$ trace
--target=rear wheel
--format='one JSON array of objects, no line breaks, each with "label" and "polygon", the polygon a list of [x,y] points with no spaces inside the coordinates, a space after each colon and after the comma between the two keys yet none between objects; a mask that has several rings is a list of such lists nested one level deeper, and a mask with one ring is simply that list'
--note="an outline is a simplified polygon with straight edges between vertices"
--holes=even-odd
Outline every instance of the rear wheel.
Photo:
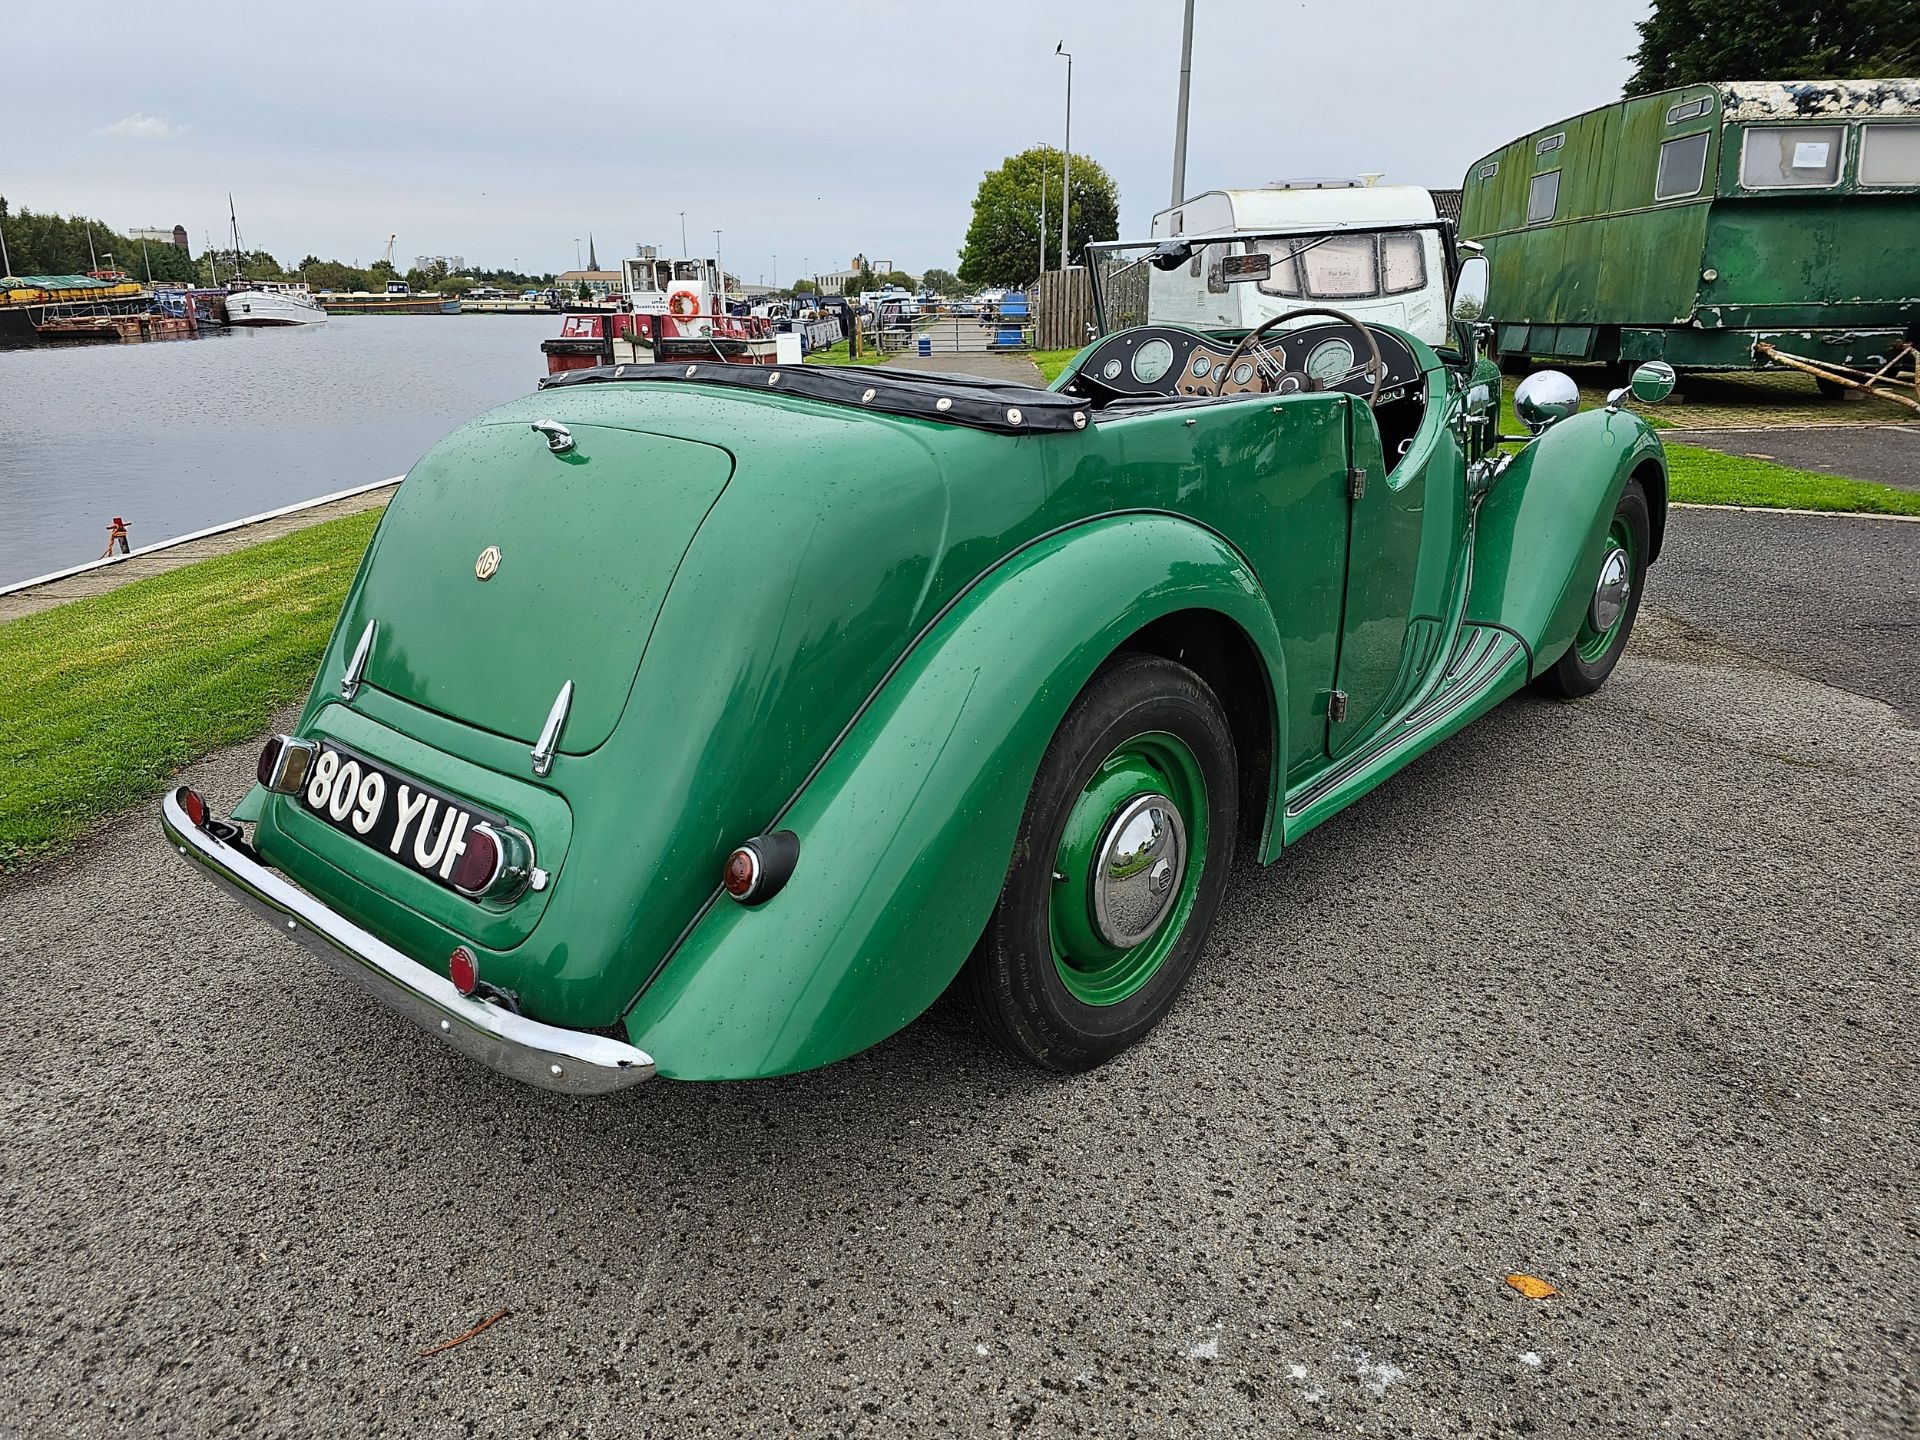
[{"label": "rear wheel", "polygon": [[1628,642],[1643,590],[1650,545],[1650,511],[1645,491],[1639,480],[1630,480],[1620,496],[1577,635],[1565,654],[1534,683],[1543,691],[1564,699],[1577,698],[1596,692],[1609,676]]},{"label": "rear wheel", "polygon": [[1171,1007],[1197,959],[1225,888],[1237,825],[1236,761],[1227,719],[1211,689],[1191,670],[1160,657],[1130,653],[1105,666],[1076,700],[1041,762],[1001,897],[964,974],[965,987],[985,1030],[1005,1048],[1041,1067],[1068,1072],[1094,1068],[1143,1036]]},{"label": "rear wheel", "polygon": [[1821,376],[1815,376],[1816,385],[1821,397],[1831,401],[1844,401],[1851,387],[1845,385],[1836,380]]}]

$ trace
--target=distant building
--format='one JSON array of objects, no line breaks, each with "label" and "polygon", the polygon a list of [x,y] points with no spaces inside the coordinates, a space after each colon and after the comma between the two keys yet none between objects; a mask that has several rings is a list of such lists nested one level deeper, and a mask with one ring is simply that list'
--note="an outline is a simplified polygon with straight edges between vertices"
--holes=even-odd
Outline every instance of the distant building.
[{"label": "distant building", "polygon": [[826,295],[841,295],[847,293],[850,285],[856,289],[860,274],[864,270],[876,276],[891,273],[895,267],[891,260],[870,260],[863,255],[852,256],[849,269],[818,274],[813,277],[820,293]]},{"label": "distant building", "polygon": [[184,225],[177,225],[169,229],[158,227],[139,227],[131,229],[127,233],[130,239],[152,243],[172,245],[184,252],[190,252],[190,243]]},{"label": "distant building", "polygon": [[415,257],[414,268],[425,271],[430,268],[437,262],[443,264],[450,275],[466,270],[466,261],[462,255],[443,255],[437,256],[423,255]]},{"label": "distant building", "polygon": [[556,277],[555,288],[567,294],[576,294],[581,283],[585,283],[595,299],[605,299],[625,294],[622,274],[618,271],[576,270],[562,273]]}]

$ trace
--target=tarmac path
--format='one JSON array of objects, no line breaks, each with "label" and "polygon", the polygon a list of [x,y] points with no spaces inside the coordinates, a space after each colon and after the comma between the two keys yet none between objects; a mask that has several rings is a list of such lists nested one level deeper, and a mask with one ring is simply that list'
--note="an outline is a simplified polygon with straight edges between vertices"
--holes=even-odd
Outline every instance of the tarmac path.
[{"label": "tarmac path", "polygon": [[[1282,1434],[1911,1437],[1920,1406],[1920,1014],[1916,736],[1847,645],[1814,657],[1811,638],[1855,624],[1851,557],[1882,544],[1911,579],[1920,526],[1824,519],[1798,540],[1779,517],[1677,513],[1629,655],[1602,693],[1574,706],[1519,697],[1305,840],[1274,868],[1238,873],[1199,973],[1167,1025],[1092,1076],[1043,1078],[999,1057],[944,1008],[864,1057],[784,1081],[700,1087],[658,1083],[595,1102],[562,1099],[491,1077],[369,1004],[184,871],[143,807],[0,892],[7,1020],[0,1034],[0,1435],[1273,1436]],[[1774,629],[1770,549],[1821,544],[1834,562],[1795,569],[1793,628]],[[225,804],[241,795],[253,765],[247,746],[193,767],[191,779]],[[1561,1293],[1531,1301],[1505,1283],[1510,1271],[1543,1276]],[[512,1313],[458,1348],[415,1358],[505,1308]]]}]

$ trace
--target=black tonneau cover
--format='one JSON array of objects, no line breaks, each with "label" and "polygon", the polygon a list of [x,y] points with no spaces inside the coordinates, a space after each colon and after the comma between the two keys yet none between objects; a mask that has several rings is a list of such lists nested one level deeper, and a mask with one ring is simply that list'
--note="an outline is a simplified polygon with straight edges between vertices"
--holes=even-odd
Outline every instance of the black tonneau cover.
[{"label": "black tonneau cover", "polygon": [[671,381],[793,394],[856,408],[1013,435],[1035,432],[1049,433],[1084,429],[1091,418],[1086,400],[1029,386],[962,374],[929,373],[888,367],[850,366],[832,367],[741,365],[710,362],[609,365],[564,372],[541,378],[540,389],[580,384]]}]

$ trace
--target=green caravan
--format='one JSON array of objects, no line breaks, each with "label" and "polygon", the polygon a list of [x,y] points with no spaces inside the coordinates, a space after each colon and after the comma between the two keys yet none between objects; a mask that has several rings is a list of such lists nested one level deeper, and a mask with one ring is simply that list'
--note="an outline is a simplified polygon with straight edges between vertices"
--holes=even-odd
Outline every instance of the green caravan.
[{"label": "green caravan", "polygon": [[1706,82],[1630,99],[1549,125],[1477,160],[1463,178],[1462,235],[1485,246],[1495,278],[1489,307],[1503,359],[1537,357],[1627,363],[1661,359],[1683,370],[1765,368],[1777,350],[1823,363],[1880,369],[1920,330],[1920,80]]}]

